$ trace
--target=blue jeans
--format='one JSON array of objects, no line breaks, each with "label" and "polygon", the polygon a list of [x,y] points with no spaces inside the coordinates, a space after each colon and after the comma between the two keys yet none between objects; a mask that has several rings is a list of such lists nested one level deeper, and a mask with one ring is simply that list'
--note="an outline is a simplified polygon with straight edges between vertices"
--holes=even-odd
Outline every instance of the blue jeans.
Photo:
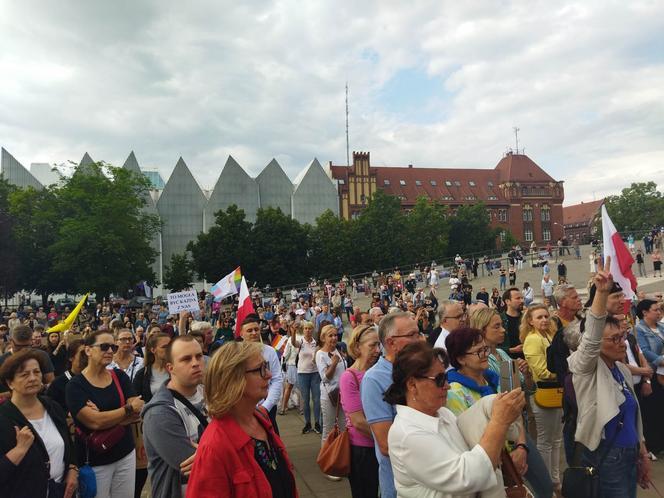
[{"label": "blue jeans", "polygon": [[[599,469],[600,493],[601,498],[636,498],[637,494],[637,464],[639,456],[639,448],[636,446],[628,448],[617,447],[613,446],[607,453]],[[595,466],[606,450],[607,441],[603,439],[596,450],[592,452],[586,451],[582,457],[583,464]]]},{"label": "blue jeans", "polygon": [[529,449],[527,460],[528,469],[524,477],[528,482],[534,494],[535,498],[550,498],[553,494],[553,484],[549,472],[541,455],[537,449],[536,444],[526,432],[526,443]]},{"label": "blue jeans", "polygon": [[298,389],[299,387],[303,399],[305,423],[311,425],[311,416],[310,401],[313,397],[314,407],[314,423],[320,423],[320,383],[321,379],[317,371],[312,373],[298,373]]},{"label": "blue jeans", "polygon": [[506,276],[502,276],[502,274],[499,278],[499,286],[500,290],[505,290],[506,288]]}]

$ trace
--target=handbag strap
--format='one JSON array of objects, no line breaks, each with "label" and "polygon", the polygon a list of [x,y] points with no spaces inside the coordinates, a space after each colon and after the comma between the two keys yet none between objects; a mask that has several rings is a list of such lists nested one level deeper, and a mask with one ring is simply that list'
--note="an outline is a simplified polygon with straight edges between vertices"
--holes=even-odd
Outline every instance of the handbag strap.
[{"label": "handbag strap", "polygon": [[118,392],[118,394],[120,398],[120,404],[122,408],[125,404],[125,399],[123,391],[120,384],[119,380],[115,371],[115,369],[111,369],[110,372],[114,384]]},{"label": "handbag strap", "polygon": [[175,399],[176,399],[185,405],[192,413],[198,420],[201,425],[206,428],[208,424],[208,420],[187,398],[177,391],[172,389],[168,389]]},{"label": "handbag strap", "polygon": [[[624,424],[624,413],[618,422],[618,426],[611,439],[607,446],[603,452],[599,460],[597,466],[598,470],[607,456],[609,451],[613,446],[618,435]],[[581,457],[584,447],[579,442],[575,442],[575,446],[573,458],[573,467],[581,467]]]}]

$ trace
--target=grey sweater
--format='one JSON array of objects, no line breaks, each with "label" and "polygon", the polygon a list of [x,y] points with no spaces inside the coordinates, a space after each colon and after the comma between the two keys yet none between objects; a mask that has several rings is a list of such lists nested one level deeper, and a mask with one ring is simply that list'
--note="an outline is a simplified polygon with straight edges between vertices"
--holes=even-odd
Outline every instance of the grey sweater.
[{"label": "grey sweater", "polygon": [[142,410],[144,444],[148,460],[148,470],[151,482],[152,498],[177,498],[184,497],[185,493],[186,478],[180,473],[180,463],[194,454],[195,450],[192,444],[192,439],[181,414],[176,407],[174,397],[164,383]]}]

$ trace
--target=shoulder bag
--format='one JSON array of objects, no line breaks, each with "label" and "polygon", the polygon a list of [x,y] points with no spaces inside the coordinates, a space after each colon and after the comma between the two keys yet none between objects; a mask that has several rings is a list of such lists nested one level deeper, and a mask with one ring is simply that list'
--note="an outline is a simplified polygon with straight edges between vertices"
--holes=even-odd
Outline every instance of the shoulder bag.
[{"label": "shoulder bag", "polygon": [[323,443],[317,458],[317,463],[324,474],[340,477],[344,477],[350,475],[351,457],[351,452],[349,434],[347,428],[341,433],[338,423],[340,403],[340,398],[336,405],[335,422],[333,428]]},{"label": "shoulder bag", "polygon": [[504,447],[501,452],[501,469],[503,477],[505,494],[507,498],[533,498],[533,495],[525,485],[522,477],[517,470],[511,457]]},{"label": "shoulder bag", "polygon": [[[111,450],[124,436],[126,431],[126,427],[119,424],[114,427],[102,430],[93,431],[89,433],[85,432],[78,427],[76,429],[76,434],[85,444],[87,448],[98,454],[104,454]],[[116,374],[115,370],[109,370],[118,393],[121,407],[125,406],[125,397]]]},{"label": "shoulder bag", "polygon": [[536,403],[543,408],[562,408],[563,388],[559,382],[555,381],[540,381],[536,383],[537,388],[534,397]]}]

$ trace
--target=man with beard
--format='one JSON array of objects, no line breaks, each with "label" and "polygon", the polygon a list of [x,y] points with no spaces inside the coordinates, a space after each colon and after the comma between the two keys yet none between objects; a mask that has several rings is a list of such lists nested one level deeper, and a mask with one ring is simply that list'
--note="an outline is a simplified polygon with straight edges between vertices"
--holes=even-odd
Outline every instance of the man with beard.
[{"label": "man with beard", "polygon": [[521,322],[524,299],[521,291],[515,287],[511,287],[504,292],[502,298],[507,310],[500,314],[503,321],[503,326],[506,330],[505,339],[500,348],[504,350],[513,358],[525,358],[522,351],[523,347],[519,337],[519,327]]},{"label": "man with beard", "polygon": [[148,467],[152,489],[152,496],[158,498],[181,497],[185,496],[187,479],[192,467],[198,442],[208,422],[202,386],[204,365],[203,353],[199,344],[190,334],[177,337],[169,343],[166,352],[166,369],[170,375],[170,380],[161,387],[144,407],[142,412],[144,445],[149,462]]}]

